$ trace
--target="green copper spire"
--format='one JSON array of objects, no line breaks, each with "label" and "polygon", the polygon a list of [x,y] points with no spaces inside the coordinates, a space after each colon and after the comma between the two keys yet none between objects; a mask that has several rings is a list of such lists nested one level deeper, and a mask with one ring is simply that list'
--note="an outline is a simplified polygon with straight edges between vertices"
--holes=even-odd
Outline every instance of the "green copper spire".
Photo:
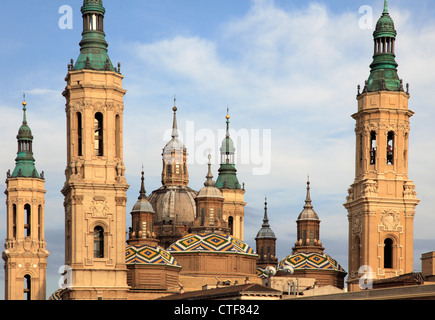
[{"label": "green copper spire", "polygon": [[237,171],[235,167],[234,161],[235,149],[234,144],[231,138],[229,132],[230,115],[227,112],[226,119],[226,136],[223,141],[220,149],[221,153],[221,163],[220,167],[218,171],[219,173],[215,186],[220,189],[240,189],[241,187],[238,181],[236,173]]},{"label": "green copper spire", "polygon": [[375,30],[373,34],[374,38],[374,52],[373,61],[370,66],[371,72],[366,84],[365,90],[369,92],[384,91],[402,91],[402,86],[397,71],[398,64],[395,60],[395,45],[397,33],[395,29],[394,22],[390,16],[388,10],[388,4],[387,0],[384,0],[384,9],[382,15],[377,22]]},{"label": "green copper spire", "polygon": [[103,71],[116,71],[111,62],[107,50],[108,44],[105,39],[104,26],[104,21],[105,9],[103,6],[102,0],[84,0],[81,10],[83,17],[83,28],[82,39],[80,43],[80,55],[74,67],[75,70],[87,69]]},{"label": "green copper spire", "polygon": [[386,0],[384,0],[384,9],[383,14],[388,14],[388,1]]},{"label": "green copper spire", "polygon": [[40,178],[35,166],[35,160],[33,156],[32,148],[33,138],[31,130],[27,123],[26,116],[26,108],[27,104],[25,100],[22,102],[23,108],[23,121],[21,126],[19,129],[17,137],[18,143],[18,150],[16,159],[16,166],[11,176],[8,171],[8,177],[14,178],[17,177],[27,177]]}]

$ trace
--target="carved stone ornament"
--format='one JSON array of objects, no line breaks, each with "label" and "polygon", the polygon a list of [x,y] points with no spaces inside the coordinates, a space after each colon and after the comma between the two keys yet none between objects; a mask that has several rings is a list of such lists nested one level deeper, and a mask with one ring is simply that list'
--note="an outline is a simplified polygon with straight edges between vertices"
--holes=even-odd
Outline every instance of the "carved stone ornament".
[{"label": "carved stone ornament", "polygon": [[368,180],[363,183],[363,196],[377,196],[378,194],[377,182],[373,180]]},{"label": "carved stone ornament", "polygon": [[383,226],[385,231],[397,231],[397,229],[399,225],[400,220],[399,215],[397,212],[388,211],[384,211],[381,216],[381,220],[382,226]]},{"label": "carved stone ornament", "polygon": [[96,198],[92,201],[92,204],[90,208],[91,213],[92,211],[92,216],[97,217],[105,217],[107,214],[109,209],[105,200]]},{"label": "carved stone ornament", "polygon": [[355,234],[359,234],[361,232],[362,228],[361,214],[357,214],[353,217],[352,222],[352,233]]},{"label": "carved stone ornament", "polygon": [[347,200],[349,202],[354,200],[354,188],[352,187],[348,189],[348,193]]},{"label": "carved stone ornament", "polygon": [[404,193],[403,191],[404,198],[409,199],[415,199],[417,194],[415,190],[415,186],[411,181],[410,183],[409,181],[404,184]]}]

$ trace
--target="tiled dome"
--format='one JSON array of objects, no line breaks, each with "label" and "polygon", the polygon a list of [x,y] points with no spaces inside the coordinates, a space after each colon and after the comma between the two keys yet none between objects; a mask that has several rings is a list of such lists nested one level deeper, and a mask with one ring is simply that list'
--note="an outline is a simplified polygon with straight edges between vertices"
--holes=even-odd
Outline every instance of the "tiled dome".
[{"label": "tiled dome", "polygon": [[345,273],[346,272],[338,263],[338,262],[325,253],[310,253],[298,252],[300,253],[289,255],[285,259],[281,260],[278,267],[278,271],[283,269],[284,267],[289,266],[296,270],[332,270],[341,272]]},{"label": "tiled dome", "polygon": [[196,252],[206,252],[229,253],[255,256],[256,255],[255,251],[244,242],[231,236],[223,234],[211,233],[200,233],[198,234],[189,234],[172,244],[167,250],[171,253]]},{"label": "tiled dome", "polygon": [[125,252],[126,254],[126,264],[129,265],[137,264],[146,265],[153,265],[157,264],[162,265],[167,265],[171,266],[180,267],[180,266],[173,256],[165,250],[159,246],[154,245],[144,245],[140,246],[128,245]]}]

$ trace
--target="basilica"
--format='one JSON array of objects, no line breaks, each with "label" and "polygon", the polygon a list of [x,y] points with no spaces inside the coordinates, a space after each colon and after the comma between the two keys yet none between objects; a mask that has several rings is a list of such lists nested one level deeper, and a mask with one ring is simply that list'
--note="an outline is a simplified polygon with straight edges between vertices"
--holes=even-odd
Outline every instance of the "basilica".
[{"label": "basilica", "polygon": [[[17,136],[18,146],[15,168],[7,173],[7,236],[2,256],[5,263],[5,299],[10,300],[127,300],[141,300],[197,298],[208,299],[223,297],[259,299],[278,299],[311,295],[322,289],[332,293],[358,292],[365,289],[369,278],[371,286],[417,285],[432,279],[435,255],[428,253],[423,260],[423,274],[413,275],[413,221],[418,201],[413,183],[408,177],[408,148],[412,111],[408,109],[409,91],[399,77],[395,60],[396,30],[388,11],[387,1],[374,33],[374,53],[369,76],[363,88],[358,87],[356,112],[352,116],[356,122],[355,180],[350,185],[344,206],[348,212],[349,231],[347,271],[325,252],[325,246],[320,239],[320,218],[313,205],[310,179],[307,180],[305,203],[301,198],[302,210],[296,220],[297,235],[291,252],[280,262],[276,255],[276,236],[269,222],[267,198],[264,203],[264,217],[255,239],[257,248],[252,248],[244,241],[245,201],[245,187],[239,183],[235,161],[236,149],[230,134],[231,116],[224,115],[226,134],[221,144],[219,168],[213,168],[210,160],[204,171],[204,184],[200,190],[193,190],[189,185],[188,150],[179,139],[176,98],[172,108],[171,138],[162,149],[161,187],[147,194],[144,172],[130,183],[139,195],[132,208],[126,208],[126,192],[130,187],[126,180],[123,155],[124,99],[123,76],[119,65],[113,65],[108,53],[104,29],[105,8],[101,0],[84,0],[82,8],[83,30],[78,59],[70,61],[65,79],[67,151],[65,177],[63,188],[65,221],[65,263],[64,284],[55,292],[46,292],[46,272],[49,253],[44,234],[45,177],[36,168],[32,148],[31,114],[27,114],[27,102],[23,101],[23,120]],[[129,213],[131,224],[125,223]]]}]

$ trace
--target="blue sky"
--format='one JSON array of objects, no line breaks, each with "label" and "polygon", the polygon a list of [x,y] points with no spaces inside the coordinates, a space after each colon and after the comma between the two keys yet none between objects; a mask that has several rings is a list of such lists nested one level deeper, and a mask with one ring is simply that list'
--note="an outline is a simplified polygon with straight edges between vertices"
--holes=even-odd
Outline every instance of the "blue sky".
[{"label": "blue sky", "polygon": [[[373,24],[382,13],[383,0],[320,1],[262,0],[132,0],[126,1],[104,0],[106,9],[105,28],[112,63],[120,62],[126,90],[124,120],[124,157],[128,182],[127,225],[131,223],[129,211],[137,198],[141,167],[144,166],[147,194],[160,187],[161,151],[168,138],[166,134],[172,123],[172,98],[177,95],[179,129],[186,137],[189,154],[190,187],[197,190],[201,188],[206,176],[206,152],[210,151],[217,157],[227,107],[231,108],[231,125],[239,153],[238,177],[246,186],[245,241],[255,248],[255,236],[262,223],[264,198],[267,194],[270,223],[277,236],[277,253],[280,260],[289,254],[296,239],[296,219],[304,205],[306,181],[309,172],[314,208],[322,220],[320,236],[326,251],[347,270],[347,213],[343,206],[349,186],[354,180],[354,120],[350,117],[356,110],[356,87],[367,79],[373,51],[372,29],[361,29],[359,8],[365,4],[373,8]],[[46,236],[50,253],[48,272],[48,294],[57,289],[58,269],[63,263],[64,219],[62,189],[66,163],[65,102],[62,96],[69,60],[78,58],[82,24],[80,9],[82,1],[17,0],[0,2],[0,66],[0,125],[2,129],[0,144],[0,173],[13,168],[16,151],[16,134],[21,122],[21,95],[26,92],[29,124],[33,131],[36,164],[39,171],[46,171]],[[390,0],[390,12],[398,30],[396,59],[399,64],[399,76],[411,85],[410,109],[417,113],[411,120],[409,178],[415,182],[420,203],[416,211],[414,235],[414,269],[420,270],[420,254],[435,250],[434,173],[435,147],[434,109],[431,94],[435,76],[435,7],[432,0]],[[59,29],[59,7],[69,4],[73,10],[73,30]],[[6,206],[0,207],[0,243],[5,240]],[[264,174],[255,174],[253,169],[265,165],[270,158],[270,169]],[[4,272],[0,276],[0,298],[4,297]],[[254,146],[258,136],[261,149],[259,154]],[[4,204],[5,195],[0,192],[0,203]],[[213,169],[216,178],[218,164],[214,163]],[[5,189],[4,180],[0,180],[0,189]],[[270,146],[267,142],[268,132],[271,136]],[[246,131],[248,140],[241,139]],[[194,139],[187,139],[192,131]]]}]

